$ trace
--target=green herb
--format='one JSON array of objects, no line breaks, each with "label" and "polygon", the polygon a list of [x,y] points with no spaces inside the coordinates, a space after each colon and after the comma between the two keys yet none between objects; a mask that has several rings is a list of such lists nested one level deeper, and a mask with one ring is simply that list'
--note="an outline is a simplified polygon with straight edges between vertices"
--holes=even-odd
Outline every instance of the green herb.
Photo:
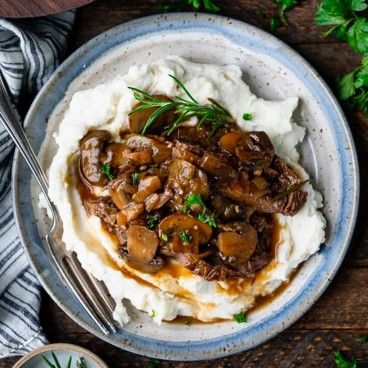
[{"label": "green herb", "polygon": [[183,208],[184,213],[188,213],[191,206],[193,205],[197,205],[205,208],[206,207],[203,199],[201,195],[199,194],[190,194],[186,199],[184,203],[184,210]]},{"label": "green herb", "polygon": [[158,368],[160,363],[161,362],[157,359],[153,358],[149,358],[149,361],[147,366],[145,367],[148,368]]},{"label": "green herb", "polygon": [[159,216],[157,215],[152,215],[147,216],[147,222],[146,226],[149,230],[153,230],[157,225],[159,222]]},{"label": "green herb", "polygon": [[368,115],[368,19],[366,13],[368,6],[367,0],[322,0],[319,5],[315,16],[315,20],[318,25],[327,26],[331,27],[323,34],[327,36],[334,33],[336,37],[347,42],[352,49],[361,54],[363,58],[360,66],[342,77],[338,78],[337,84],[339,95],[341,99],[347,101],[348,105],[352,107],[361,109],[364,114]]},{"label": "green herb", "polygon": [[116,176],[112,173],[112,169],[110,165],[105,163],[101,165],[101,172],[110,180],[112,180],[116,178]]},{"label": "green herb", "polygon": [[283,24],[287,24],[287,19],[285,15],[285,13],[293,8],[297,5],[298,5],[298,1],[296,0],[273,0],[278,6],[279,4],[279,9],[278,16],[281,21]]},{"label": "green herb", "polygon": [[156,316],[156,312],[153,308],[149,314],[150,317],[153,318]]},{"label": "green herb", "polygon": [[244,113],[243,115],[243,119],[246,121],[254,120],[253,119],[253,114],[249,113]]},{"label": "green herb", "polygon": [[247,322],[247,317],[245,313],[244,312],[240,312],[238,313],[233,315],[233,319],[238,323],[243,323]]},{"label": "green herb", "polygon": [[139,184],[140,176],[140,174],[136,172],[135,172],[131,174],[132,182],[133,185],[136,186]]},{"label": "green herb", "polygon": [[279,17],[277,15],[276,17],[272,17],[270,21],[270,31],[274,33],[281,25],[281,22]]},{"label": "green herb", "polygon": [[181,97],[175,97],[170,101],[150,94],[134,87],[129,87],[134,94],[135,98],[140,104],[129,113],[129,115],[152,108],[156,109],[148,119],[141,133],[145,134],[150,130],[151,126],[155,123],[159,116],[168,111],[175,111],[177,118],[166,127],[165,132],[168,136],[183,122],[193,117],[197,117],[199,120],[197,124],[198,128],[207,123],[212,125],[210,137],[216,132],[218,128],[228,123],[235,123],[234,119],[227,110],[214,100],[208,97],[209,103],[204,105],[198,103],[186,88],[182,82],[172,75],[169,75],[186,95],[186,99]]},{"label": "green herb", "polygon": [[368,363],[368,360],[361,361],[353,360],[349,360],[345,358],[339,350],[338,350],[334,352],[334,360],[337,368],[356,368],[360,367],[360,366]]},{"label": "green herb", "polygon": [[217,228],[218,224],[214,214],[210,215],[208,215],[203,213],[199,215],[198,216],[198,220],[204,223],[206,223],[210,226],[214,228]]},{"label": "green herb", "polygon": [[289,186],[289,188],[284,191],[279,193],[271,200],[276,201],[277,201],[282,199],[292,192],[299,190],[303,187],[303,185],[310,181],[308,180],[307,180],[300,182],[300,183]]},{"label": "green herb", "polygon": [[184,244],[189,244],[191,242],[192,238],[188,233],[187,231],[182,231],[178,232],[178,235],[181,240]]},{"label": "green herb", "polygon": [[191,7],[195,9],[195,10],[199,10],[204,9],[205,11],[212,12],[216,12],[220,11],[220,8],[216,5],[214,1],[210,0],[178,0],[173,3],[161,5],[160,4],[159,9],[164,12],[177,11],[182,11],[186,9],[187,7]]},{"label": "green herb", "polygon": [[363,334],[358,337],[358,338],[361,342],[368,343],[368,334]]},{"label": "green herb", "polygon": [[162,232],[160,235],[160,238],[161,240],[166,242],[167,240],[168,242],[168,235],[166,233]]}]

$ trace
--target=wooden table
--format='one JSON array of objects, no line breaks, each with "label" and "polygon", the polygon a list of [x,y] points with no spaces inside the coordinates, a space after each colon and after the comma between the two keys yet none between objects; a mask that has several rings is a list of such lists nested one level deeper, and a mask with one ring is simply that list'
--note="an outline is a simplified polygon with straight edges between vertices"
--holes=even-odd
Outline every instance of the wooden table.
[{"label": "wooden table", "polygon": [[[335,367],[333,360],[333,351],[339,349],[349,356],[357,359],[368,358],[368,343],[361,343],[358,338],[359,334],[368,333],[368,209],[367,205],[368,165],[368,119],[363,117],[358,113],[348,113],[348,117],[357,145],[360,163],[362,190],[358,222],[349,253],[337,276],[320,300],[297,322],[284,332],[263,345],[249,351],[223,359],[191,363],[161,362],[160,367],[191,368],[220,367],[249,368],[254,367],[267,368],[316,367],[320,368]],[[314,25],[313,15],[318,2],[314,0],[302,0],[300,5],[288,14],[290,25],[277,30],[277,36],[293,47],[317,69],[333,88],[336,75],[351,70],[359,61],[359,57],[344,43],[339,42],[333,37],[326,39],[322,36],[321,28]],[[146,367],[148,359],[118,349],[98,339],[85,331],[66,316],[47,295],[43,295],[42,322],[47,335],[51,342],[66,342],[78,344],[92,350],[104,359],[111,368],[123,368]],[[158,1],[152,0],[100,0],[79,10],[77,14],[73,47],[76,48],[91,38],[113,26],[136,17],[156,13]],[[223,10],[222,14],[242,20],[265,29],[269,29],[269,18],[276,13],[276,6],[269,0],[217,0]],[[10,367],[17,359],[0,360],[0,368]],[[260,9],[265,15],[260,17]]]}]

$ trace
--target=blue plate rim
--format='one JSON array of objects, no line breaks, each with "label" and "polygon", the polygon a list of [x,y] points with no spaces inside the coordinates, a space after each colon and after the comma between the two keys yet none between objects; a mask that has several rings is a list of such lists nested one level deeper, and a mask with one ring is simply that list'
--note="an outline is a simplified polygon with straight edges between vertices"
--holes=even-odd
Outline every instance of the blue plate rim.
[{"label": "blue plate rim", "polygon": [[[343,150],[339,151],[342,165],[348,161],[353,169],[348,178],[352,181],[342,180],[342,193],[350,193],[342,198],[342,213],[350,215],[347,221],[339,225],[339,232],[342,236],[338,243],[336,258],[330,264],[328,271],[320,269],[310,283],[313,287],[309,287],[290,301],[287,309],[288,319],[284,321],[278,313],[274,314],[273,331],[254,342],[248,341],[246,329],[232,334],[202,342],[187,343],[179,342],[170,342],[146,338],[132,334],[127,336],[135,340],[133,345],[120,343],[101,334],[77,315],[72,314],[65,305],[61,305],[62,309],[74,320],[91,333],[115,345],[135,353],[173,360],[196,360],[216,358],[225,356],[249,349],[269,339],[289,326],[304,314],[314,303],[327,287],[339,268],[348,248],[356,220],[359,196],[359,171],[355,147],[348,124],[341,108],[329,88],[316,71],[298,54],[288,46],[273,36],[256,27],[237,20],[222,16],[202,13],[173,13],[161,15],[154,15],[136,19],[119,25],[97,36],[79,48],[61,64],[41,90],[32,104],[25,120],[25,126],[28,128],[37,107],[44,98],[44,93],[55,84],[60,83],[60,75],[75,63],[80,64],[84,57],[89,56],[90,64],[106,52],[110,51],[111,47],[106,44],[104,52],[93,53],[93,46],[97,45],[101,39],[116,35],[125,28],[129,29],[127,38],[122,42],[129,42],[152,32],[173,31],[204,28],[222,35],[236,43],[237,31],[248,33],[255,37],[261,37],[267,45],[271,44],[270,50],[279,50],[278,58],[282,54],[289,68],[295,72],[296,67],[306,72],[305,77],[313,86],[317,87],[322,96],[321,105],[327,104],[341,125],[332,129],[342,133],[341,139],[335,134],[341,148],[341,140],[347,143],[351,148],[348,153]],[[12,186],[14,197],[13,204],[16,222],[28,259],[36,271],[37,267],[33,261],[26,245],[27,238],[22,229],[22,219],[18,206],[20,200],[18,182],[20,161],[18,151],[13,160]],[[45,279],[39,277],[43,286],[55,301],[59,301]],[[262,326],[262,321],[256,326],[259,330]],[[347,168],[343,167],[341,173],[346,173]],[[75,76],[69,74],[69,79],[73,80]],[[212,27],[207,21],[213,20]],[[175,27],[171,26],[176,22]],[[280,60],[273,55],[275,59]]]}]

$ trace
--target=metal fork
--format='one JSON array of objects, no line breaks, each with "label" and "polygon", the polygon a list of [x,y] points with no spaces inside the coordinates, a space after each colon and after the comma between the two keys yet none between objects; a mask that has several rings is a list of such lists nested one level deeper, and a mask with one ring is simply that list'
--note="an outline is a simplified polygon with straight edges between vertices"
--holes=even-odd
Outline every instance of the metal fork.
[{"label": "metal fork", "polygon": [[0,119],[20,152],[30,168],[46,199],[52,214],[52,226],[50,231],[45,238],[46,251],[55,269],[72,291],[86,311],[102,331],[107,335],[117,331],[112,318],[113,308],[113,304],[107,293],[106,288],[98,281],[90,275],[85,272],[78,261],[75,253],[67,251],[65,245],[61,240],[62,232],[62,222],[56,207],[52,202],[48,195],[48,182],[47,177],[42,169],[28,140],[22,127],[19,116],[14,106],[8,93],[4,79],[0,71]]}]

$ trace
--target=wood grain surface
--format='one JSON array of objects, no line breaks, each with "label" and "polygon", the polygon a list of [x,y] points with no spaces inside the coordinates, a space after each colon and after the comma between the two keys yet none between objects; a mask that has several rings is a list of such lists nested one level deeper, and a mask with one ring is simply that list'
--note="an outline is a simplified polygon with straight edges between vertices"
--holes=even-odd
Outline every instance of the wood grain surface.
[{"label": "wood grain surface", "polygon": [[[192,368],[273,368],[311,367],[326,368],[336,367],[333,361],[333,351],[339,349],[345,353],[347,357],[353,357],[357,359],[368,358],[368,343],[363,343],[357,338],[361,333],[368,333],[368,211],[367,203],[368,191],[368,120],[359,113],[346,111],[357,145],[360,163],[362,192],[357,226],[349,252],[337,276],[328,289],[320,299],[301,319],[288,329],[270,341],[252,350],[223,359],[191,363],[171,362],[161,362],[159,367]],[[289,44],[308,60],[333,88],[336,76],[353,68],[359,61],[359,57],[344,44],[333,38],[323,39],[321,29],[314,24],[313,17],[317,1],[301,0],[299,6],[288,13],[289,25],[278,30],[276,35]],[[86,332],[67,317],[47,296],[43,294],[42,320],[46,333],[51,342],[70,342],[86,347],[102,357],[111,368],[125,368],[146,367],[149,359],[125,352],[109,345]],[[73,47],[75,48],[106,29],[136,17],[156,13],[159,1],[149,0],[99,0],[79,10],[76,23]],[[218,0],[222,10],[222,14],[248,22],[267,30],[269,26],[269,18],[276,13],[276,7],[271,0]],[[17,358],[0,361],[0,368],[11,367]],[[264,15],[260,16],[260,9]]]},{"label": "wood grain surface", "polygon": [[59,13],[63,11],[75,8],[90,3],[95,0],[0,0],[0,17],[22,18],[29,17],[34,17],[46,15]]}]

